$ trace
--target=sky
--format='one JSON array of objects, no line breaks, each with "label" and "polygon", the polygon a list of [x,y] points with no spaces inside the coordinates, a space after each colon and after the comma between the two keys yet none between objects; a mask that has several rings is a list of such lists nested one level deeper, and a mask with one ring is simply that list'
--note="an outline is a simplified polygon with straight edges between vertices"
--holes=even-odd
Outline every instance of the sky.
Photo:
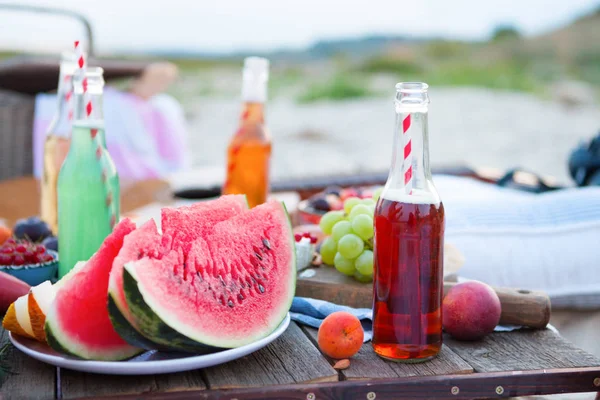
[{"label": "sky", "polygon": [[[600,6],[600,0],[425,0],[418,1],[386,0],[253,0],[249,1],[233,0],[54,0],[48,1],[12,0],[21,4],[58,7],[78,11],[87,16],[92,24],[96,38],[96,52],[107,54],[134,50],[141,52],[156,49],[223,53],[241,50],[269,50],[285,48],[303,48],[318,40],[360,36],[370,34],[393,34],[423,36],[433,35],[462,39],[487,39],[495,26],[511,23],[527,35],[536,35],[565,24],[579,16]],[[0,0],[0,50],[19,50],[52,52],[69,49],[74,37],[82,37],[81,25],[68,18],[2,10],[2,4],[7,3]]]}]

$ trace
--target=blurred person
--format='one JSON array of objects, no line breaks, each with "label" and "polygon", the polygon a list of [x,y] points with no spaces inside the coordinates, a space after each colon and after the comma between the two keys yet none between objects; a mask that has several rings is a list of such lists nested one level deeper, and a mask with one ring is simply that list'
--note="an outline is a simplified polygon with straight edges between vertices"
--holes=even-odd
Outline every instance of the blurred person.
[{"label": "blurred person", "polygon": [[[125,92],[106,85],[104,91],[103,106],[107,147],[116,166],[122,182],[128,182],[156,178],[163,178],[172,173],[189,167],[189,158],[187,143],[187,129],[183,110],[180,104],[171,96],[163,93],[176,78],[178,73],[176,65],[165,62],[148,64],[141,75],[133,80]],[[39,180],[42,173],[44,139],[50,123],[56,112],[56,94],[41,93],[36,96],[33,134],[34,174]]]}]

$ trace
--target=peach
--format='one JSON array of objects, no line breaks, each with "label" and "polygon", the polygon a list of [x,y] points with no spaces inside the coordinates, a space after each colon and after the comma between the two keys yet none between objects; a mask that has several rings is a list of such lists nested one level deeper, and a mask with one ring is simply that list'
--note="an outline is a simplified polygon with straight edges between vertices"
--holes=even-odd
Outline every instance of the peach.
[{"label": "peach", "polygon": [[451,289],[444,298],[442,305],[442,322],[444,330],[458,340],[476,340],[480,339],[487,334],[491,333],[499,322],[501,313],[501,303],[495,291],[488,285],[484,283],[476,281],[471,281],[458,284]]},{"label": "peach", "polygon": [[359,351],[363,343],[364,337],[364,332],[359,319],[355,316],[347,312],[339,311],[331,314],[324,319],[318,331],[318,345],[321,351],[326,355],[334,359],[345,359],[351,357]]}]

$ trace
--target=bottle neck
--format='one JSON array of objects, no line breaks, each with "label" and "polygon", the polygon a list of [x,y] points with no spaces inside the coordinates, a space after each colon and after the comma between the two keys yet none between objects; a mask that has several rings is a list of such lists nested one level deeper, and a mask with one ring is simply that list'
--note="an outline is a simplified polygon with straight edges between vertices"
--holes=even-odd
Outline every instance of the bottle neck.
[{"label": "bottle neck", "polygon": [[429,158],[428,127],[428,101],[427,93],[404,93],[399,91],[396,98],[396,120],[394,134],[394,142],[391,168],[385,190],[394,192],[401,197],[412,196],[413,201],[424,201],[429,198],[430,202],[438,202],[439,198],[433,184],[430,167]]},{"label": "bottle neck", "polygon": [[243,106],[242,112],[240,116],[240,124],[264,124],[264,104],[260,102],[245,102]]},{"label": "bottle neck", "polygon": [[[72,141],[85,141],[93,139],[97,136],[103,148],[106,149],[106,139],[104,131],[104,126],[102,92],[93,90],[87,94],[77,93],[73,94],[74,112]],[[82,133],[87,130],[89,138],[82,138]]]},{"label": "bottle neck", "polygon": [[267,100],[267,89],[268,77],[266,73],[259,73],[244,71],[242,89],[242,101],[248,103],[265,103]]},{"label": "bottle neck", "polygon": [[72,113],[73,88],[72,83],[73,73],[72,68],[61,65],[57,90],[57,96],[56,103],[57,107],[55,115],[47,130],[47,135],[66,137],[70,136]]},{"label": "bottle neck", "polygon": [[97,124],[103,124],[103,106],[102,91],[89,91],[87,94],[74,92],[73,97],[74,108],[73,113],[73,121],[88,120],[96,123]]},{"label": "bottle neck", "polygon": [[98,121],[90,121],[81,120],[77,121],[74,121],[73,125],[71,143],[69,154],[73,154],[73,157],[82,158],[96,157],[98,150],[99,142],[101,147],[106,147],[97,139],[102,139],[104,135],[104,127],[96,122]]}]

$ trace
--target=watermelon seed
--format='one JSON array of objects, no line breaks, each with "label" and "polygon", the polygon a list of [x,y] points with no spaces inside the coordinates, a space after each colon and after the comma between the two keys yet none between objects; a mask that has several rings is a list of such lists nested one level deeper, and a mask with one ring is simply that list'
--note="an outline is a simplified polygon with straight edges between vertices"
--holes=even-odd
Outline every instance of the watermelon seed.
[{"label": "watermelon seed", "polygon": [[265,292],[265,288],[261,285],[259,283],[258,288],[260,292],[260,293],[264,293]]},{"label": "watermelon seed", "polygon": [[263,238],[262,241],[263,245],[269,250],[271,250],[270,242],[267,239]]},{"label": "watermelon seed", "polygon": [[228,300],[227,305],[231,308],[235,307],[234,306],[234,304],[232,300]]},{"label": "watermelon seed", "polygon": [[256,257],[261,261],[263,260],[263,258],[260,254],[256,253],[255,252]]},{"label": "watermelon seed", "polygon": [[221,275],[218,276],[221,283],[224,288],[226,285]]},{"label": "watermelon seed", "polygon": [[220,301],[222,305],[225,305],[225,300],[223,295],[222,294],[219,298],[219,302]]},{"label": "watermelon seed", "polygon": [[199,282],[203,282],[203,279],[200,273],[201,272],[196,272],[196,274],[199,280]]},{"label": "watermelon seed", "polygon": [[237,297],[238,301],[238,303],[240,303],[241,305],[242,301],[246,298],[245,297],[242,292],[240,292]]}]

